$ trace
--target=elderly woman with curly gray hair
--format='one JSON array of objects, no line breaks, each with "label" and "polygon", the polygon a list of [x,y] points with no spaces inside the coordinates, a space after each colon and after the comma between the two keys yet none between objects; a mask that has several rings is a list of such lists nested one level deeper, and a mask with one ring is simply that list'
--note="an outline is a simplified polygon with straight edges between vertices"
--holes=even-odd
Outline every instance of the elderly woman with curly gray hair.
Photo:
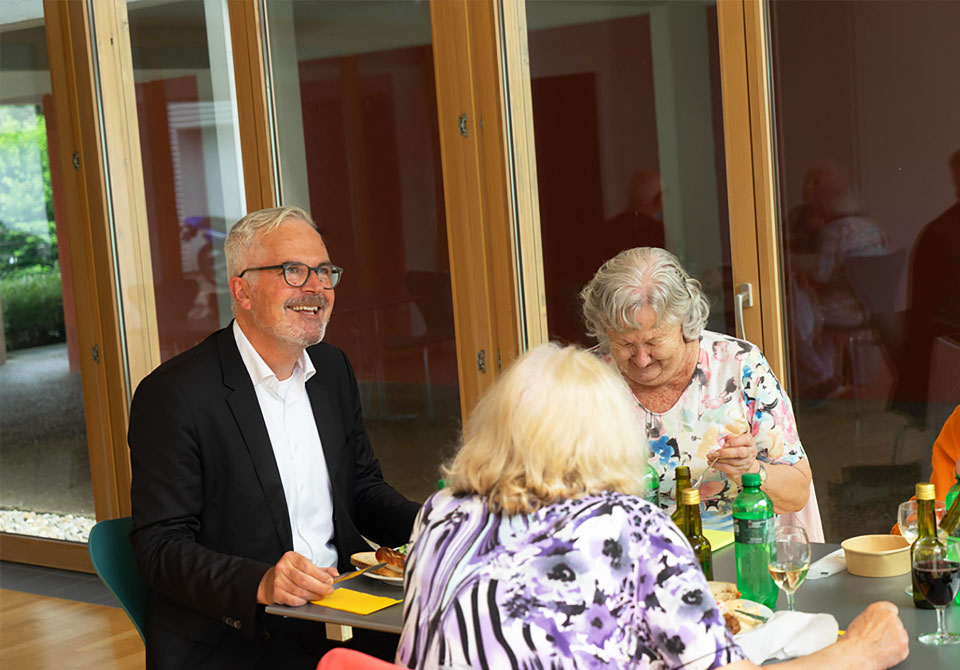
[{"label": "elderly woman with curly gray hair", "polygon": [[[669,510],[674,508],[674,468],[688,465],[695,480],[703,473],[700,489],[704,505],[703,526],[720,530],[732,530],[732,502],[738,493],[743,473],[760,473],[763,489],[771,498],[778,513],[796,513],[806,506],[812,488],[810,467],[799,438],[791,403],[760,350],[751,343],[704,329],[710,308],[698,281],[690,277],[673,254],[661,248],[644,247],[626,250],[604,263],[581,293],[585,324],[603,358],[623,376],[632,392],[651,447],[651,462],[661,477],[662,504]],[[811,538],[823,539],[817,513],[814,528],[807,528]]]}]

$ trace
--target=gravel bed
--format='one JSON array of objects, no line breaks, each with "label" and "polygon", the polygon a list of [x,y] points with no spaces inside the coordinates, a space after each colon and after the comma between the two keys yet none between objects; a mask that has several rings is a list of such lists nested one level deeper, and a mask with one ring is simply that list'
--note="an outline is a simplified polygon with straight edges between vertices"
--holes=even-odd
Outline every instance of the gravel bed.
[{"label": "gravel bed", "polygon": [[70,514],[64,515],[16,510],[0,510],[0,531],[17,534],[68,541],[86,543],[90,532],[97,521],[93,518]]}]

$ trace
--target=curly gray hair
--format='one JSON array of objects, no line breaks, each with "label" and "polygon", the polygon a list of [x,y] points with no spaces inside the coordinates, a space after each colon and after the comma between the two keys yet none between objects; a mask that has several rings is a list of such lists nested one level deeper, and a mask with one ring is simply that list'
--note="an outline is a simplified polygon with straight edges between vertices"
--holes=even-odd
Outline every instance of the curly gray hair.
[{"label": "curly gray hair", "polygon": [[582,311],[588,334],[598,341],[601,350],[609,352],[609,331],[622,332],[639,328],[636,318],[637,310],[645,306],[651,307],[657,316],[657,323],[680,323],[685,340],[689,341],[699,337],[705,326],[709,313],[709,304],[698,280],[689,276],[675,255],[663,249],[654,247],[640,247],[623,251],[602,265],[593,278],[581,291]]},{"label": "curly gray hair", "polygon": [[300,220],[317,230],[316,224],[305,210],[294,206],[268,208],[248,213],[237,222],[230,230],[224,243],[224,253],[229,277],[237,276],[242,270],[249,252],[260,235],[275,231],[285,220],[290,219]]}]

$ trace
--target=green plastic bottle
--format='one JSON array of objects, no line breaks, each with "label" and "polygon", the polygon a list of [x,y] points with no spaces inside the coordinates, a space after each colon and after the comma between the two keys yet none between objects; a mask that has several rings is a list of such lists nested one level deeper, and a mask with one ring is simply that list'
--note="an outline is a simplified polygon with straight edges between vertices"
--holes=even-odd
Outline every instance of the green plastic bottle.
[{"label": "green plastic bottle", "polygon": [[660,479],[659,474],[655,468],[647,461],[643,478],[644,478],[645,492],[644,498],[660,509]]},{"label": "green plastic bottle", "polygon": [[689,466],[678,466],[675,470],[675,497],[676,507],[671,516],[672,521],[679,527],[683,509],[681,503],[681,494],[683,490],[691,486],[691,472]]},{"label": "green plastic bottle", "polygon": [[700,501],[699,490],[691,487],[681,491],[681,505],[683,509],[683,516],[681,520],[680,529],[688,540],[708,581],[713,579],[712,556],[712,548],[708,539],[703,535],[701,518],[699,505]]},{"label": "green plastic bottle", "polygon": [[771,544],[774,537],[774,510],[772,501],[760,488],[762,479],[758,473],[747,473],[742,478],[743,490],[734,500],[732,513],[733,517],[735,541],[736,579],[737,587],[744,598],[760,603],[772,609],[776,606],[778,595],[778,589],[768,570],[768,558]]}]

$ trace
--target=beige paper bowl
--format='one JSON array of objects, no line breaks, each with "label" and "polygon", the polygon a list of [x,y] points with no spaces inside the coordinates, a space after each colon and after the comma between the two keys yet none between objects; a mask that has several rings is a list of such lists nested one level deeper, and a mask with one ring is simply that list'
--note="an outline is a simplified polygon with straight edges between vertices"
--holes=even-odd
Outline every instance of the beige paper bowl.
[{"label": "beige paper bowl", "polygon": [[888,577],[902,575],[911,571],[910,544],[900,535],[863,535],[850,538],[841,543],[845,555],[847,571],[854,575],[866,577]]}]

